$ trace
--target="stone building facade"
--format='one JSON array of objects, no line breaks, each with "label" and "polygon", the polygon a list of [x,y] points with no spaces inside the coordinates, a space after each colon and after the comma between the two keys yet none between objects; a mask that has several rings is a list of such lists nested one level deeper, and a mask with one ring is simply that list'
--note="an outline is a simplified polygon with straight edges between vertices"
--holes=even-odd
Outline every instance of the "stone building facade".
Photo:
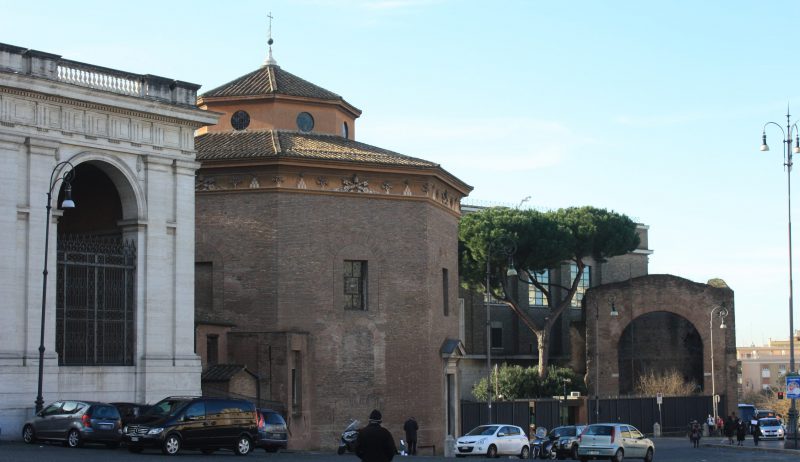
[{"label": "stone building facade", "polygon": [[[0,232],[5,238],[0,245],[0,292],[4,301],[0,309],[0,423],[3,438],[19,438],[22,422],[33,413],[37,390],[42,311],[44,315],[43,399],[45,403],[64,398],[151,402],[173,393],[200,393],[200,362],[193,345],[194,178],[196,169],[193,130],[216,121],[217,115],[194,107],[197,85],[146,75],[133,74],[64,59],[60,56],[0,43],[0,192]],[[52,190],[52,209],[47,248],[46,301],[42,303],[48,190]],[[60,210],[66,182],[58,181],[74,168],[70,183],[76,208]]]},{"label": "stone building facade", "polygon": [[461,199],[472,189],[436,164],[354,141],[355,119],[362,113],[340,96],[289,73],[270,59],[261,68],[200,96],[200,107],[223,114],[219,124],[198,132],[198,159],[202,162],[197,181],[196,263],[197,349],[207,367],[217,362],[244,365],[259,377],[261,398],[283,405],[292,434],[290,447],[308,449],[332,448],[351,417],[365,422],[372,408],[382,409],[385,426],[400,436],[403,422],[413,414],[421,424],[420,443],[441,447],[446,435],[458,433],[458,360],[462,351],[458,337],[458,276],[457,231]]}]

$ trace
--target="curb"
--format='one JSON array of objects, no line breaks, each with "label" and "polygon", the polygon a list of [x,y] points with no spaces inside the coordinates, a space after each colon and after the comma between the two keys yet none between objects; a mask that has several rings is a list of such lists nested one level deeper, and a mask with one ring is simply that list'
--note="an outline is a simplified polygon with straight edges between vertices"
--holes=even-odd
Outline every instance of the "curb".
[{"label": "curb", "polygon": [[738,450],[743,450],[753,452],[765,452],[772,453],[793,454],[795,455],[800,454],[800,450],[796,449],[772,448],[765,447],[747,446],[742,446],[726,444],[710,443],[701,443],[701,446],[707,447]]}]

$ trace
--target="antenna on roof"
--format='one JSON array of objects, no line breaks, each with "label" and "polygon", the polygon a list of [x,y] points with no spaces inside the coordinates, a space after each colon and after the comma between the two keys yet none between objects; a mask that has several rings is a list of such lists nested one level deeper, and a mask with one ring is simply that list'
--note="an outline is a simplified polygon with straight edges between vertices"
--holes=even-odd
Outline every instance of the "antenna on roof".
[{"label": "antenna on roof", "polygon": [[268,41],[268,56],[264,63],[264,66],[271,65],[277,65],[276,61],[272,55],[272,44],[275,42],[272,38],[272,23],[273,17],[270,11],[267,17],[269,18]]}]

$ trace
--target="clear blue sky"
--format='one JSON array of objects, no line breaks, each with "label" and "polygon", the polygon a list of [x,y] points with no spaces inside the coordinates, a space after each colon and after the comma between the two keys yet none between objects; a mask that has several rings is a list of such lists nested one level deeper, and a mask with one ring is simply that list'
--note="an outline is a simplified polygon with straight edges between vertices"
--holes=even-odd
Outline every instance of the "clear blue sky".
[{"label": "clear blue sky", "polygon": [[[800,2],[794,1],[547,1],[384,0],[380,1],[133,1],[0,1],[0,42],[51,52],[70,59],[133,72],[154,74],[201,84],[205,91],[258,68],[266,56],[267,12],[273,12],[274,57],[285,70],[337,93],[365,112],[356,124],[357,140],[434,161],[475,188],[468,201],[513,205],[530,195],[527,205],[544,208],[592,205],[623,212],[650,226],[650,273],[670,273],[700,282],[721,277],[736,291],[737,345],[788,338],[787,192],[780,130],[768,128],[770,153],[759,152],[762,125],[771,120],[785,125],[787,102],[800,117],[800,34],[796,33]],[[800,178],[794,175],[796,191],[800,191]]]}]

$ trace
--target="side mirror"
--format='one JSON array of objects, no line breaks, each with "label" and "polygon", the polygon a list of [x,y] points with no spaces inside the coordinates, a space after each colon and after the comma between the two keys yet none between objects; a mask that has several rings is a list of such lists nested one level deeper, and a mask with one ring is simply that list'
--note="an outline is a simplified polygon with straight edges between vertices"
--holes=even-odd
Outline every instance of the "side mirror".
[{"label": "side mirror", "polygon": [[502,432],[501,432],[497,434],[497,437],[502,437],[506,436],[506,434]]}]

